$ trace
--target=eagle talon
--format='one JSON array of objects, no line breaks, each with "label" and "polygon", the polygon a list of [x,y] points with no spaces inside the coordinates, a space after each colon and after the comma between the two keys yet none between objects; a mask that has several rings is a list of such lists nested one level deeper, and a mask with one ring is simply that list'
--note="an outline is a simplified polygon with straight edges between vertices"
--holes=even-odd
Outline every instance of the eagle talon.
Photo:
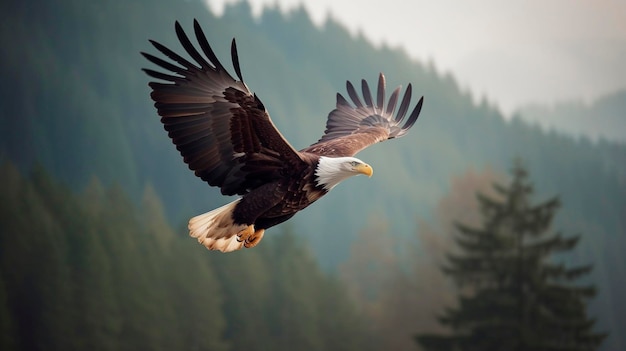
[{"label": "eagle talon", "polygon": [[265,230],[264,229],[261,229],[257,230],[245,240],[244,245],[244,247],[249,248],[251,248],[257,246],[263,237],[264,235]]},{"label": "eagle talon", "polygon": [[237,234],[237,239],[235,239],[239,242],[247,242],[251,235],[253,235],[255,232],[254,225],[250,225],[244,229]]}]

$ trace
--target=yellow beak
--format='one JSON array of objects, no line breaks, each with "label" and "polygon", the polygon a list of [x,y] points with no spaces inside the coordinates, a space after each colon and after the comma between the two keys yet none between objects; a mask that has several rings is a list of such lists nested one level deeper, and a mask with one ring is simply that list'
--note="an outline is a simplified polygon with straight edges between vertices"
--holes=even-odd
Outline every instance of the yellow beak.
[{"label": "yellow beak", "polygon": [[366,175],[370,178],[373,174],[373,169],[370,165],[366,164],[360,164],[355,167],[355,170],[359,173]]}]

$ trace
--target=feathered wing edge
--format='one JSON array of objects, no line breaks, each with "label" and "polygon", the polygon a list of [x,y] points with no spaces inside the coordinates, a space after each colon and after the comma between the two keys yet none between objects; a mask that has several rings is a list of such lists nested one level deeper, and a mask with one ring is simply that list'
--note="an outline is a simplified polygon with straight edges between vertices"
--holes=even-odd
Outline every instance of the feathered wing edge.
[{"label": "feathered wing edge", "polygon": [[[152,45],[159,51],[169,58],[181,65],[182,67],[177,66],[145,52],[140,52],[144,57],[153,63],[165,69],[177,73],[183,77],[166,74],[150,69],[142,69],[151,77],[175,83],[182,83],[187,79],[183,78],[192,72],[198,73],[206,70],[210,70],[224,76],[230,78],[234,83],[235,80],[228,72],[219,60],[212,49],[198,21],[194,18],[194,33],[202,51],[208,60],[208,62],[194,46],[178,21],[175,22],[175,31],[180,42],[185,50],[200,66],[199,67],[174,52],[165,46],[153,40],[149,40]],[[231,59],[237,76],[242,84],[243,82],[238,56],[235,39],[233,38],[231,45]],[[163,84],[154,82],[150,84]]]},{"label": "feathered wing edge", "polygon": [[[287,167],[301,161],[301,157],[276,128],[263,104],[250,90],[243,81],[235,39],[231,45],[231,58],[238,81],[229,74],[216,56],[198,22],[194,19],[194,31],[198,43],[195,48],[179,22],[175,22],[175,31],[182,46],[191,59],[185,59],[160,43],[151,40],[152,45],[163,54],[162,58],[146,53],[142,53],[149,61],[164,69],[160,72],[150,69],[143,69],[148,75],[162,81],[153,81],[148,84],[152,89],[151,95],[166,130],[191,170],[212,186],[219,186],[225,195],[243,194],[260,185],[264,180],[274,177],[277,167]],[[265,167],[259,160],[269,160],[274,162],[271,168]]]},{"label": "feathered wing edge", "polygon": [[422,96],[403,125],[401,125],[407,114],[411,102],[412,92],[412,85],[408,84],[397,111],[394,115],[399,99],[401,87],[397,87],[390,96],[385,107],[385,88],[386,84],[384,75],[380,72],[377,88],[376,102],[374,100],[370,88],[366,80],[362,80],[361,87],[363,101],[361,101],[356,89],[350,81],[346,82],[347,93],[353,104],[353,106],[341,93],[337,93],[337,101],[336,108],[329,115],[324,136],[318,142],[322,142],[361,132],[368,126],[377,126],[387,128],[389,132],[389,139],[403,136],[413,125],[418,119],[424,101]]},{"label": "feathered wing edge", "polygon": [[[240,160],[228,156],[236,153],[235,146],[230,142],[231,136],[229,127],[232,116],[230,109],[237,105],[239,101],[226,101],[224,94],[227,89],[243,92],[241,101],[251,94],[243,82],[237,81],[228,73],[211,48],[197,20],[194,20],[194,30],[198,44],[205,57],[196,49],[178,21],[175,25],[175,31],[179,41],[186,52],[192,58],[191,62],[160,43],[150,40],[153,46],[165,56],[163,59],[147,53],[141,53],[147,60],[170,72],[164,73],[149,69],[142,69],[150,76],[165,82],[153,81],[148,84],[152,89],[151,95],[165,129],[188,166],[198,176],[213,186],[219,186],[225,193],[240,193],[238,182],[229,177],[233,169],[240,168]],[[232,59],[239,79],[242,79],[235,44],[231,48]],[[168,57],[172,62],[165,61]],[[243,113],[239,116],[249,116]]]}]

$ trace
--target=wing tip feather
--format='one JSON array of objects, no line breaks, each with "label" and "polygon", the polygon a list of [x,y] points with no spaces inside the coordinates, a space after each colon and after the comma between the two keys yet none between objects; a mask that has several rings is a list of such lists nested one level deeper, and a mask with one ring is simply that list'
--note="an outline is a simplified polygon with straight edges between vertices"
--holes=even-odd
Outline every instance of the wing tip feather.
[{"label": "wing tip feather", "polygon": [[237,49],[236,42],[235,38],[233,38],[231,44],[231,56],[234,68],[237,76],[241,82],[245,81],[243,80],[239,62]]},{"label": "wing tip feather", "polygon": [[422,107],[424,99],[423,95],[419,100],[418,102],[411,113],[407,121],[402,128],[405,134],[414,124],[418,119],[421,112]]},{"label": "wing tip feather", "polygon": [[386,82],[384,74],[380,71],[379,75],[377,91],[377,100],[376,109],[384,113],[385,94],[386,86]]}]

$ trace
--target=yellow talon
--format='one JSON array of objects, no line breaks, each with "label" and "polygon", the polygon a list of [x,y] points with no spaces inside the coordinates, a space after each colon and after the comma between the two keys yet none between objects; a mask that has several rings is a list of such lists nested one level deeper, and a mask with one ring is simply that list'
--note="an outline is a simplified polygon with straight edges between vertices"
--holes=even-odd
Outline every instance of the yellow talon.
[{"label": "yellow talon", "polygon": [[238,238],[237,237],[237,241],[241,242],[245,242],[248,241],[249,237],[255,233],[254,225],[250,225],[244,229],[237,234]]},{"label": "yellow talon", "polygon": [[256,231],[251,235],[244,241],[244,246],[247,248],[251,248],[256,246],[260,242],[264,235],[265,230],[264,229],[260,229]]}]

